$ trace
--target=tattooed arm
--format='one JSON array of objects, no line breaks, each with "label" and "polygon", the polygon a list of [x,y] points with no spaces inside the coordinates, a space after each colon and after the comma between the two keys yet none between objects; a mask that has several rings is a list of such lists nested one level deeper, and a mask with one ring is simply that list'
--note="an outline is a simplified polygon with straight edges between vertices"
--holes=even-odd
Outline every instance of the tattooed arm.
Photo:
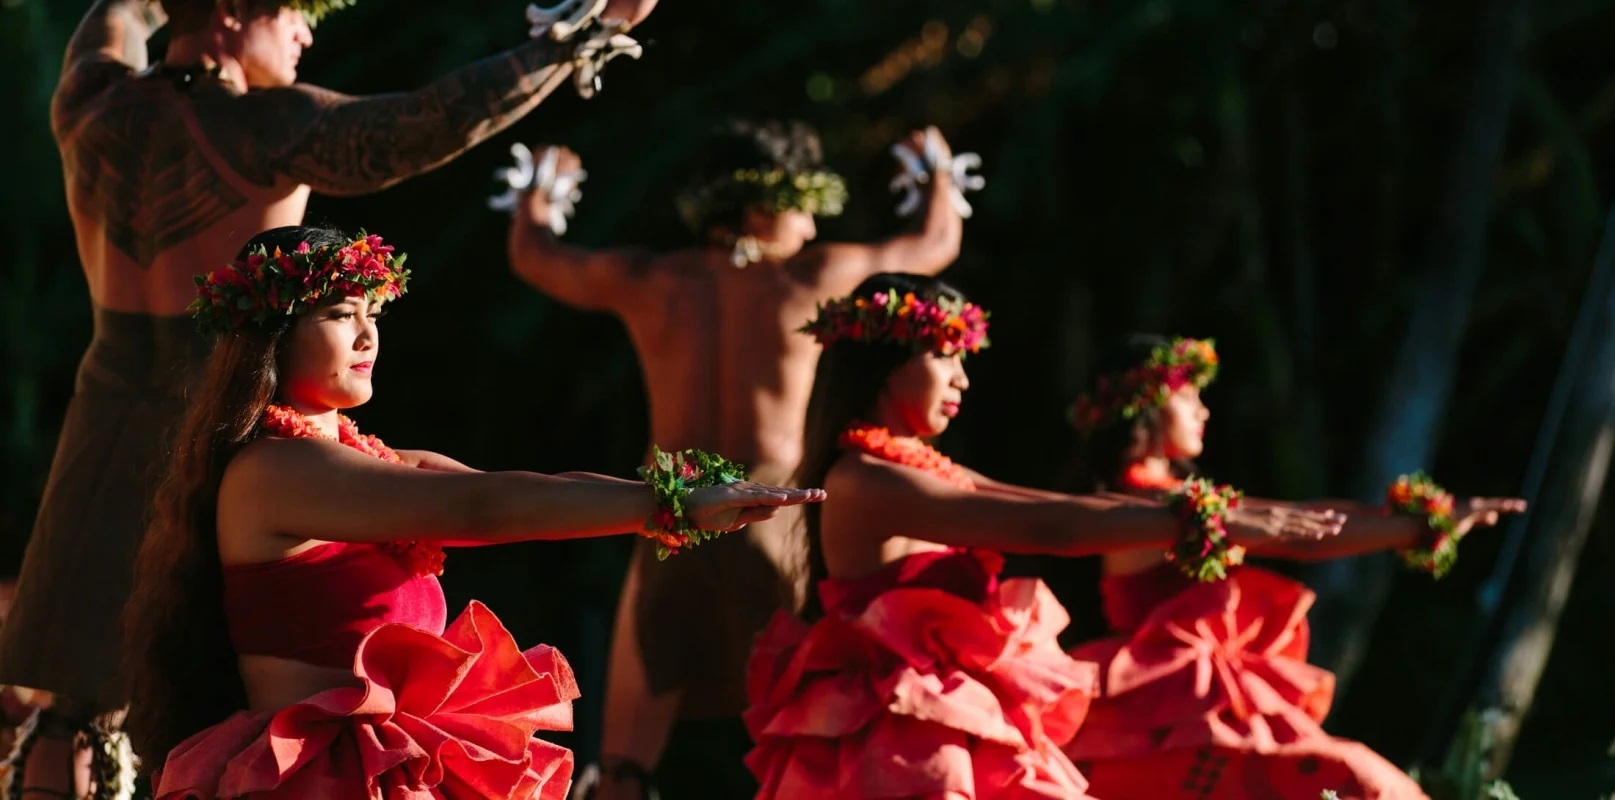
[{"label": "tattooed arm", "polygon": [[147,0],[98,0],[91,7],[68,42],[60,81],[52,102],[53,125],[84,97],[97,91],[112,77],[144,69],[147,65],[147,44],[154,33],[166,23],[166,16],[158,3]]},{"label": "tattooed arm", "polygon": [[358,195],[377,191],[446,163],[529,113],[572,72],[566,45],[539,39],[457,70],[414,92],[355,97],[307,85],[250,92],[234,99],[227,113],[237,120],[249,120],[227,156],[244,177],[266,186],[286,178],[328,195]]}]

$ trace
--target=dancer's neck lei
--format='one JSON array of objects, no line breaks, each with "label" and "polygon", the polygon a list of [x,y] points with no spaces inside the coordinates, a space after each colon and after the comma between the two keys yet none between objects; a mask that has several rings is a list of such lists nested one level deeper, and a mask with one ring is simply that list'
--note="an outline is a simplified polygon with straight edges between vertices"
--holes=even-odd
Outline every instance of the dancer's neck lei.
[{"label": "dancer's neck lei", "polygon": [[957,487],[969,491],[974,491],[977,487],[967,472],[934,448],[915,438],[893,436],[887,428],[863,423],[856,423],[841,435],[839,442],[843,449],[860,451],[888,461],[921,470]]},{"label": "dancer's neck lei", "polygon": [[1125,491],[1145,493],[1174,491],[1182,487],[1183,481],[1169,472],[1165,473],[1150,468],[1147,464],[1141,462],[1131,464],[1124,469],[1119,483]]},{"label": "dancer's neck lei", "polygon": [[[384,543],[380,547],[419,575],[441,575],[445,556],[443,548],[435,542],[411,540]],[[332,438],[305,416],[290,407],[282,405],[269,405],[265,410],[259,429],[270,435],[285,438],[316,438],[328,440]],[[337,441],[363,454],[392,463],[404,464],[400,456],[375,436],[360,433],[355,422],[339,413]]]}]

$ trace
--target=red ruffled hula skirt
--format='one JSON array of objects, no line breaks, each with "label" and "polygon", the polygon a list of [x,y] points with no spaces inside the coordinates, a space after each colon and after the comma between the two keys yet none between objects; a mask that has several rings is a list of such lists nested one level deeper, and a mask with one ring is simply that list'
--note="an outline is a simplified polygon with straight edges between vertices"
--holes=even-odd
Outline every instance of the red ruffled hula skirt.
[{"label": "red ruffled hula skirt", "polygon": [[869,578],[856,581],[826,580],[818,587],[828,613],[812,625],[782,613],[758,637],[749,665],[748,690],[752,704],[744,719],[757,745],[745,760],[762,785],[758,798],[805,800],[816,798],[1085,798],[1086,781],[1059,749],[1080,725],[1096,685],[1095,667],[1069,658],[1055,641],[1070,619],[1041,581],[1018,579],[996,584],[1000,561],[995,554],[954,550],[910,556]]},{"label": "red ruffled hula skirt", "polygon": [[1090,779],[1094,793],[1109,800],[1295,800],[1319,797],[1323,790],[1335,790],[1343,800],[1423,800],[1426,796],[1408,775],[1362,744],[1329,736],[1320,726],[1332,702],[1334,675],[1305,661],[1309,635],[1306,616],[1315,596],[1305,586],[1261,569],[1241,568],[1219,583],[1190,583],[1168,565],[1149,572],[1104,580],[1106,606],[1114,627],[1131,633],[1078,646],[1071,656],[1100,664],[1102,688],[1082,729],[1065,750]]},{"label": "red ruffled hula skirt", "polygon": [[171,752],[155,784],[158,799],[255,797],[317,799],[425,800],[429,798],[531,798],[564,800],[570,784],[574,758],[569,750],[534,738],[538,730],[566,731],[572,728],[571,701],[580,695],[566,659],[548,645],[521,651],[493,613],[475,601],[440,636],[401,624],[385,624],[366,635],[355,657],[355,673],[363,685],[332,689],[276,711],[241,712],[183,742]]}]

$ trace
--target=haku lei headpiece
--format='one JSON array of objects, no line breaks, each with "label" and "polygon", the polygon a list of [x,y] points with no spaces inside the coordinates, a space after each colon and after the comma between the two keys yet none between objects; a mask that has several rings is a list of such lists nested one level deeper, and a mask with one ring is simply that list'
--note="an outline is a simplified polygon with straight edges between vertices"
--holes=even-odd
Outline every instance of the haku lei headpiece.
[{"label": "haku lei headpiece", "polygon": [[1203,389],[1215,379],[1219,362],[1213,340],[1176,338],[1170,344],[1155,348],[1146,361],[1120,375],[1103,375],[1097,379],[1095,392],[1079,397],[1071,410],[1072,421],[1080,430],[1091,431],[1119,421],[1126,421],[1149,409],[1164,406],[1173,393],[1186,386]]},{"label": "haku lei headpiece", "polygon": [[195,278],[199,297],[188,306],[203,333],[220,333],[253,324],[262,324],[275,315],[294,315],[329,297],[363,297],[368,301],[395,299],[405,293],[409,270],[402,268],[407,257],[375,236],[361,232],[358,238],[344,245],[312,248],[305,241],[289,254],[277,248],[269,253],[261,244],[245,258]]},{"label": "haku lei headpiece", "polygon": [[718,215],[755,208],[772,213],[799,211],[822,217],[838,216],[842,213],[848,194],[844,180],[837,174],[828,170],[790,171],[775,169],[741,169],[719,177],[681,195],[677,201],[679,214],[696,233],[704,232],[712,218]]},{"label": "haku lei headpiece", "polygon": [[284,5],[301,13],[307,21],[310,27],[314,27],[322,18],[335,11],[355,5],[355,0],[291,0]]},{"label": "haku lei headpiece", "polygon": [[989,313],[974,304],[951,298],[940,298],[936,301],[922,300],[912,293],[878,292],[869,297],[852,296],[820,304],[816,318],[798,330],[813,336],[821,345],[828,346],[838,341],[881,342],[912,345],[917,352],[931,352],[943,355],[976,353],[990,344],[987,334]]}]

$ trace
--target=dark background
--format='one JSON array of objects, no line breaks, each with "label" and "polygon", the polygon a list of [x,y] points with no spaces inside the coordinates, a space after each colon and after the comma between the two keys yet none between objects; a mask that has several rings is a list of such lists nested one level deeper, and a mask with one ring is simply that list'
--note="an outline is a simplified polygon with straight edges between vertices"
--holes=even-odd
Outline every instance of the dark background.
[{"label": "dark background", "polygon": [[[984,155],[989,186],[975,197],[960,261],[946,275],[993,311],[993,350],[969,362],[974,387],[943,448],[995,478],[1050,486],[1074,444],[1063,414],[1103,341],[1134,329],[1217,338],[1225,367],[1206,399],[1214,414],[1203,468],[1256,494],[1288,498],[1363,496],[1387,478],[1365,454],[1402,403],[1434,402],[1440,412],[1412,436],[1430,448],[1421,462],[1460,494],[1518,494],[1595,260],[1615,173],[1609,142],[1615,108],[1615,2],[1076,0],[806,0],[752,3],[665,0],[640,31],[645,59],[612,63],[602,95],[583,102],[567,87],[514,128],[447,167],[374,197],[312,200],[310,218],[380,233],[411,255],[412,293],[385,322],[388,355],[360,423],[396,446],[436,449],[483,469],[631,471],[645,442],[644,387],[619,322],[557,306],[511,277],[505,254],[506,219],[483,205],[512,141],[567,143],[591,172],[570,241],[668,247],[688,242],[671,203],[702,135],[727,115],[796,117],[815,124],[854,195],[845,216],[820,224],[824,238],[862,240],[895,231],[887,147],[910,129],[936,123],[956,147]],[[86,3],[0,2],[0,129],[6,160],[0,179],[0,308],[4,385],[0,398],[0,534],[15,554],[25,541],[90,321],[45,112],[66,39]],[[1397,573],[1383,616],[1363,601],[1367,657],[1346,671],[1330,727],[1408,765],[1416,760],[1479,627],[1474,592],[1497,565],[1500,531],[1471,538],[1456,573],[1441,583]],[[1615,789],[1608,751],[1615,728],[1611,517],[1598,513],[1509,775],[1525,798],[1590,798]],[[630,542],[624,539],[454,552],[444,579],[453,603],[484,599],[524,642],[549,641],[568,653],[585,684],[578,746],[591,755],[605,641]],[[303,79],[353,94],[407,89],[522,40],[522,3],[410,4],[369,0],[322,23],[300,69]],[[1428,345],[1433,362],[1454,368],[1451,386],[1387,378],[1400,355]],[[1455,338],[1424,342],[1421,317]],[[1049,560],[1041,569],[1080,576],[1081,566]]]}]

